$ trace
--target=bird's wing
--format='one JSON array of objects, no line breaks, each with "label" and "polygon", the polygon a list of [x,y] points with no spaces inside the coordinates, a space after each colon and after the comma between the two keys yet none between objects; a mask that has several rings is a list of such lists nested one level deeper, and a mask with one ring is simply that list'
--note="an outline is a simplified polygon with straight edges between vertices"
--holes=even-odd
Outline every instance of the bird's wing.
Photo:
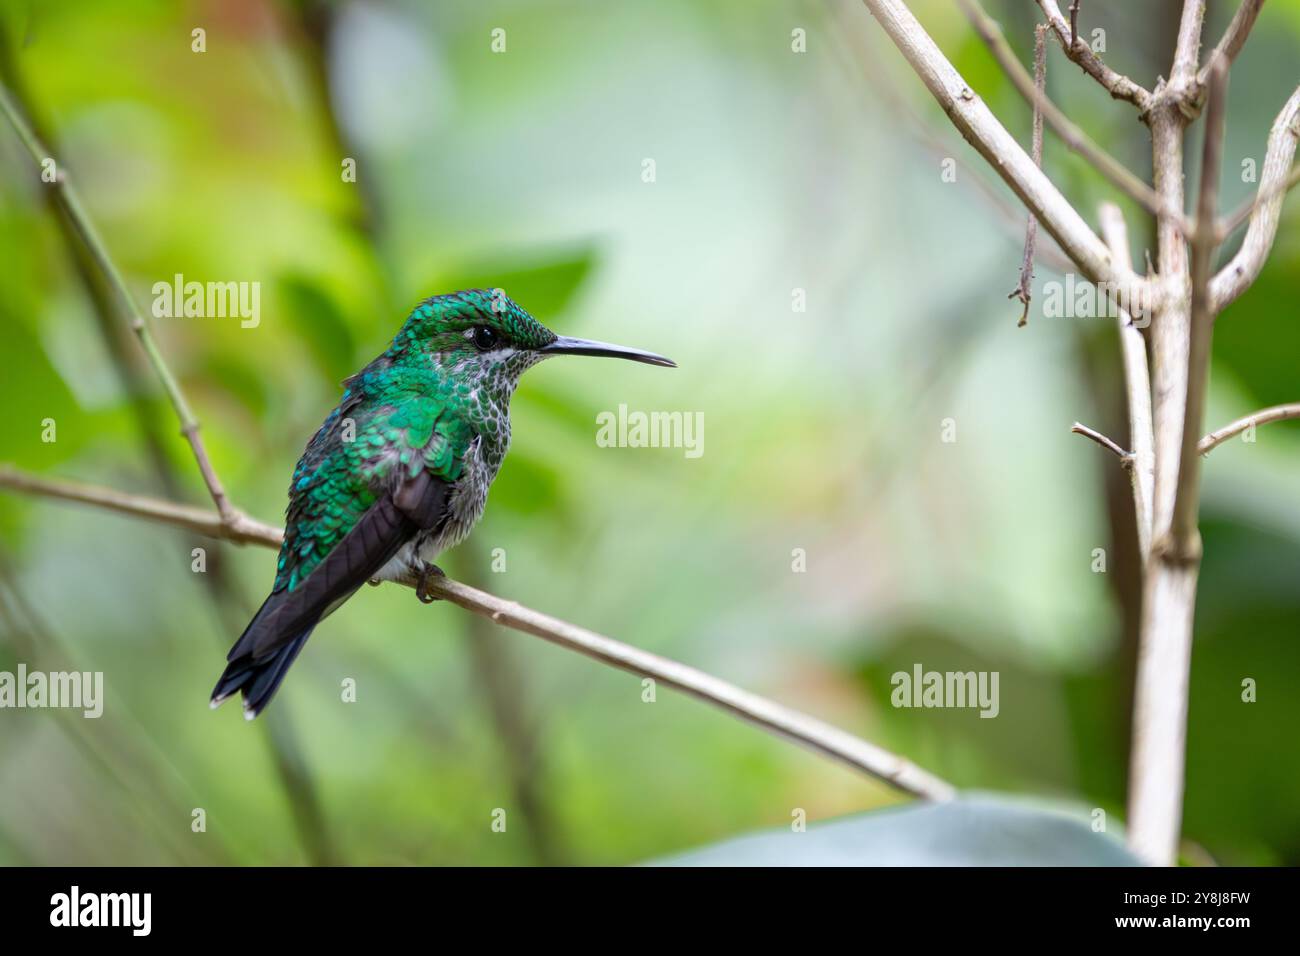
[{"label": "bird's wing", "polygon": [[313,438],[296,469],[291,489],[285,534],[272,593],[228,656],[229,660],[251,655],[260,660],[284,646],[370,579],[418,532],[434,530],[446,519],[451,486],[460,473],[464,451],[471,437],[458,416],[447,415],[444,403],[422,395],[408,395],[366,411],[346,398]]},{"label": "bird's wing", "polygon": [[376,500],[294,589],[279,592],[247,649],[257,658],[272,653],[305,627],[313,624],[377,573],[418,531],[432,529],[444,518],[450,485],[421,469],[414,478],[401,480],[396,487]]}]

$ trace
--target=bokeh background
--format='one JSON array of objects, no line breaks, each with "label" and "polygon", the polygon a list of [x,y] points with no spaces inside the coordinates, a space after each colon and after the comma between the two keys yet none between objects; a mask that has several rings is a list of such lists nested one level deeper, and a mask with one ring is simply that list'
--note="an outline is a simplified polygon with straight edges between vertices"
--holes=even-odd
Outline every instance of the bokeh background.
[{"label": "bokeh background", "polygon": [[[276,522],[296,457],[350,373],[379,352],[420,297],[470,286],[500,286],[554,329],[671,354],[677,371],[572,358],[529,372],[514,401],[515,443],[475,536],[444,562],[450,573],[504,596],[712,672],[893,748],[959,785],[1101,808],[1122,825],[1138,593],[1127,480],[1110,456],[1068,432],[1076,419],[1124,439],[1116,332],[1110,319],[1044,318],[1037,296],[1027,329],[1015,327],[1023,213],[947,121],[858,2],[356,2],[7,0],[0,20],[3,75],[70,173],[141,304],[157,280],[260,282],[261,325],[220,318],[157,319],[156,332],[197,413],[227,491],[249,514]],[[92,510],[0,494],[0,668],[103,670],[106,714],[96,722],[49,711],[0,711],[0,863],[632,863],[789,820],[797,807],[814,820],[898,803],[887,788],[662,688],[649,704],[638,679],[394,587],[366,588],[318,630],[264,721],[206,707],[225,652],[270,585],[275,556]],[[1241,864],[1300,864],[1300,429],[1284,423],[1218,449],[1205,467],[1204,543],[1191,697],[1184,860]],[[1,457],[24,469],[203,504],[204,492],[168,407],[103,285],[71,248],[29,160],[7,126],[0,131]],[[1292,201],[1264,275],[1217,325],[1209,424],[1300,397],[1300,212]],[[1232,77],[1222,202],[1233,207],[1255,188],[1239,175],[1298,79],[1300,4],[1269,3]],[[1087,2],[1083,24],[1107,30],[1107,60],[1149,86],[1168,67],[1178,3]],[[1101,142],[1148,177],[1146,129],[1050,48],[1049,93]],[[948,0],[917,0],[914,10],[974,87],[1027,143],[1029,112]],[[1001,715],[891,708],[889,676],[918,662],[932,670],[999,670]],[[705,451],[596,447],[595,415],[618,407],[704,412]],[[1090,220],[1112,190],[1047,132],[1046,167]],[[989,2],[1028,63],[1035,6]],[[1127,205],[1136,256],[1151,243],[1150,221]],[[1213,2],[1206,37],[1218,37],[1233,5]],[[207,548],[207,573],[191,571],[193,547]],[[1246,677],[1258,681],[1258,703],[1240,701]],[[42,419],[57,420],[57,442],[41,442]],[[493,809],[508,810],[507,833],[492,832]],[[191,833],[192,809],[206,810],[207,832]],[[342,181],[343,159],[356,159],[358,182]],[[340,701],[344,679],[357,681],[357,702]],[[957,442],[940,442],[945,418],[956,420]]]}]

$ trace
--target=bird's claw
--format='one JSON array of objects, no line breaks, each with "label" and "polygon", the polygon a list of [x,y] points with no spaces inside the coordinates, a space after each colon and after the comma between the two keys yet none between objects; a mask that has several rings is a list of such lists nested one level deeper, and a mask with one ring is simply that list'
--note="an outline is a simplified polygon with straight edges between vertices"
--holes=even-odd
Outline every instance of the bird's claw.
[{"label": "bird's claw", "polygon": [[441,599],[429,593],[428,586],[431,579],[437,577],[445,577],[445,572],[435,564],[425,563],[418,575],[416,589],[417,598],[423,603],[429,604]]}]

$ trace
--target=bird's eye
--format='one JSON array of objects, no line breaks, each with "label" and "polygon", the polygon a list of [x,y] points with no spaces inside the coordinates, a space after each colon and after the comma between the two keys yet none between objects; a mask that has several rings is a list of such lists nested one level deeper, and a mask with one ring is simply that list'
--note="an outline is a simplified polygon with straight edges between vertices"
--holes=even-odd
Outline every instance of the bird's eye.
[{"label": "bird's eye", "polygon": [[491,328],[486,326],[478,326],[471,329],[470,337],[475,347],[481,351],[488,351],[495,347],[499,341],[499,337],[497,332]]}]

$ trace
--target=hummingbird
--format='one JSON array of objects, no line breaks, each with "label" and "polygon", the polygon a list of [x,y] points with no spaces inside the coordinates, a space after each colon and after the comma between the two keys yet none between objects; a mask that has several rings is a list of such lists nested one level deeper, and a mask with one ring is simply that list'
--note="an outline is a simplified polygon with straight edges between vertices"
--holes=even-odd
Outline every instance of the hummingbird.
[{"label": "hummingbird", "polygon": [[308,443],[292,474],[284,535],[271,591],[227,656],[228,663],[210,698],[214,708],[237,692],[242,693],[245,718],[253,720],[268,704],[315,627],[363,585],[387,580],[414,583],[419,600],[430,603],[429,582],[443,573],[434,562],[440,553],[463,541],[482,515],[489,489],[507,453],[511,434],[509,404],[523,371],[554,355],[607,356],[674,368],[672,360],[638,349],[557,335],[498,290],[474,289],[426,298],[411,312],[386,351],[344,382],[341,399]]}]

